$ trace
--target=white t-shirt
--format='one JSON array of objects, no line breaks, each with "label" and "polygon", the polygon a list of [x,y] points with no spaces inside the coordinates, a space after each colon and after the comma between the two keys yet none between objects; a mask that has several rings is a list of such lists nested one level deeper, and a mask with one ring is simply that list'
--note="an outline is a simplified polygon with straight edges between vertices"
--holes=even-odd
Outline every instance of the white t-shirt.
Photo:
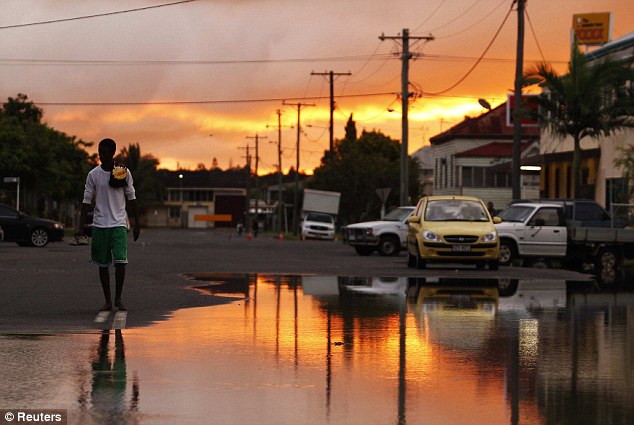
[{"label": "white t-shirt", "polygon": [[102,169],[101,164],[92,169],[87,175],[83,201],[86,204],[91,204],[94,198],[95,204],[93,215],[93,226],[103,228],[126,226],[126,199],[131,200],[136,199],[133,184],[133,179],[130,170],[127,170],[127,174],[126,179],[127,185],[122,188],[114,188],[109,185],[110,175],[111,173]]}]

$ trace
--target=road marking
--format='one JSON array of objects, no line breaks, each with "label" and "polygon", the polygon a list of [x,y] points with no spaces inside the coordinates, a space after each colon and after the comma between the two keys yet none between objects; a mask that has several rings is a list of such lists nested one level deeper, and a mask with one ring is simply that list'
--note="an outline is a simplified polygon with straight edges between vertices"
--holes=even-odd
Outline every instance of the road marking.
[{"label": "road marking", "polygon": [[116,330],[119,329],[125,329],[127,317],[127,311],[118,311],[115,315],[112,327],[112,329]]},{"label": "road marking", "polygon": [[99,311],[97,315],[94,320],[94,322],[98,323],[102,323],[106,321],[108,318],[110,314],[110,311]]}]

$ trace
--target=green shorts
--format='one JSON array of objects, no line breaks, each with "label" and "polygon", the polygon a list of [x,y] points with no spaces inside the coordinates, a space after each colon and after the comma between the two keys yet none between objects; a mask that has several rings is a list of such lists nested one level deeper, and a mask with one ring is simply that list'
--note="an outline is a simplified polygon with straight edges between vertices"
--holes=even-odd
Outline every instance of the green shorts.
[{"label": "green shorts", "polygon": [[91,254],[90,262],[96,264],[101,267],[107,267],[113,263],[125,264],[128,262],[127,255],[127,231],[126,227],[101,228],[93,227],[92,231]]}]

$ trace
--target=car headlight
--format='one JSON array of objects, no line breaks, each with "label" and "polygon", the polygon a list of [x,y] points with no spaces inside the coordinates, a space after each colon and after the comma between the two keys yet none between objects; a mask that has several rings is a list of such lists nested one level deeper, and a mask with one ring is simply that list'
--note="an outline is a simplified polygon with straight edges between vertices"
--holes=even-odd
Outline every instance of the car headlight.
[{"label": "car headlight", "polygon": [[483,237],[483,241],[486,242],[495,242],[497,239],[497,232],[492,232],[485,234]]},{"label": "car headlight", "polygon": [[54,229],[63,229],[63,225],[59,223],[54,223],[53,226]]},{"label": "car headlight", "polygon": [[431,231],[427,231],[429,230],[423,232],[423,238],[428,241],[442,242],[441,241],[441,239],[439,235]]}]

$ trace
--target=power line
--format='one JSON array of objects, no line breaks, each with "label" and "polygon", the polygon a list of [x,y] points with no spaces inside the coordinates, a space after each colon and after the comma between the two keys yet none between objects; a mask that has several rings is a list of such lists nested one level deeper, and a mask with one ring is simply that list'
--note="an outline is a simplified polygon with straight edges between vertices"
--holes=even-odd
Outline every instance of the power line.
[{"label": "power line", "polygon": [[4,58],[0,60],[8,64],[49,65],[103,65],[107,66],[118,65],[191,65],[262,64],[269,63],[318,62],[333,61],[382,60],[394,57],[390,54],[370,55],[372,56],[362,55],[332,57],[310,58],[293,58],[271,59],[233,60],[73,60],[45,59]]},{"label": "power line", "polygon": [[[426,19],[417,27],[413,30],[413,32],[417,32],[423,25],[429,21],[444,4],[446,0],[442,0],[438,5]],[[463,11],[463,13],[465,12],[467,11]]]},{"label": "power line", "polygon": [[[501,2],[492,9],[480,19],[472,24],[467,26],[462,29],[449,34],[448,35],[440,36],[437,38],[444,40],[455,36],[463,33],[467,31],[476,26],[482,22],[495,12],[502,4],[506,3],[507,0],[501,0]],[[477,2],[465,10],[461,11],[460,15],[436,29],[432,29],[431,31],[441,30],[446,28],[450,28],[449,24],[459,18],[466,15],[469,10],[479,2]]]},{"label": "power line", "polygon": [[546,61],[536,34],[532,24],[532,22],[528,13],[528,9],[526,8],[523,10],[525,11],[525,15],[528,21],[530,29],[541,57],[543,62],[545,63]]},{"label": "power line", "polygon": [[[314,100],[329,99],[329,96],[311,96],[307,97],[294,97],[272,98],[246,99],[203,100],[199,101],[168,101],[146,102],[37,102],[38,105],[49,106],[134,106],[157,105],[185,105],[208,104],[243,103],[285,102],[284,101],[296,100],[300,101],[305,100]],[[341,95],[340,97],[346,98],[369,97],[375,97],[388,95],[393,96],[395,92],[379,92],[375,93],[368,93]]]},{"label": "power line", "polygon": [[462,77],[455,83],[446,89],[438,92],[428,93],[431,94],[442,94],[451,90],[456,87],[464,81],[473,71],[477,67],[492,45],[497,38],[508,18],[510,14],[513,9],[511,7],[504,18],[501,24],[498,28],[492,39],[487,46],[481,55],[471,68],[467,71],[465,75]]},{"label": "power line", "polygon": [[40,25],[64,22],[102,17],[141,11],[158,8],[193,2],[198,0],[183,0],[179,1],[151,6],[112,12],[75,17],[44,21],[35,22],[29,23],[0,26],[0,30]]}]

